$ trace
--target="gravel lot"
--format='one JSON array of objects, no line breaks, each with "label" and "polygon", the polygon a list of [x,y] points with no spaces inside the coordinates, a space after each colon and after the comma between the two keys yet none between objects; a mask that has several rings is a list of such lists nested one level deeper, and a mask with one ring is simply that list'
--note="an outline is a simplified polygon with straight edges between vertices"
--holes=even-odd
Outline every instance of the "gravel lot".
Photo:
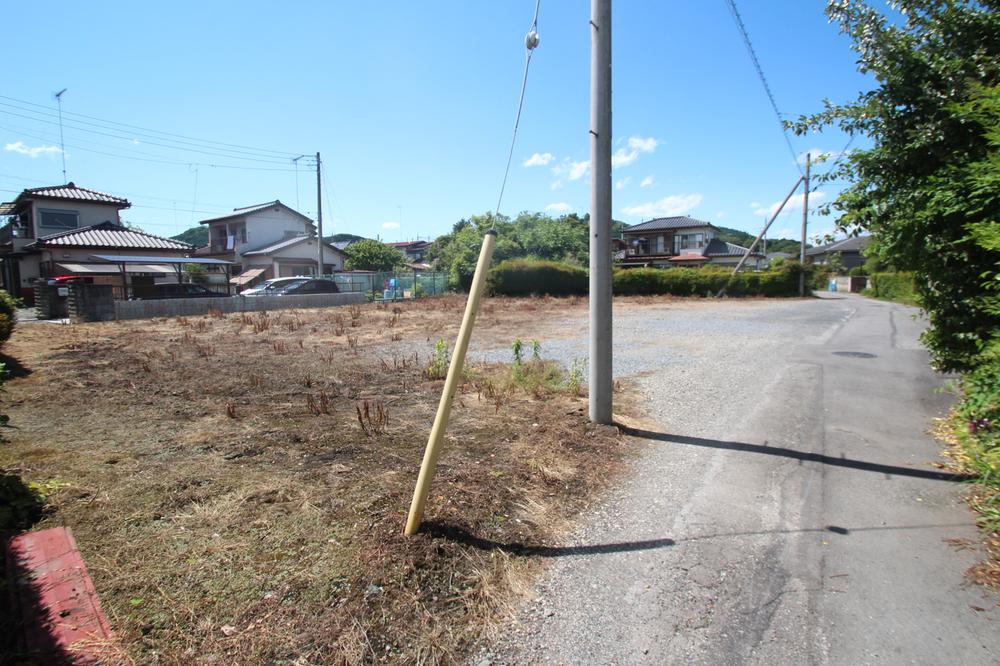
[{"label": "gravel lot", "polygon": [[[650,445],[625,483],[591,511],[568,545],[577,548],[568,556],[557,558],[525,607],[496,644],[484,647],[471,663],[649,664],[684,663],[995,663],[1000,655],[997,596],[966,584],[961,574],[977,559],[974,550],[955,550],[945,539],[976,539],[971,517],[961,501],[961,485],[941,480],[930,466],[939,447],[925,432],[929,419],[947,409],[947,397],[933,392],[944,380],[931,372],[916,340],[922,325],[914,309],[851,296],[807,300],[686,302],[615,308],[615,376],[637,382],[646,404]],[[543,340],[544,355],[566,361],[586,356],[586,318],[567,317],[551,327],[568,333],[560,340]],[[872,359],[845,358],[834,351],[862,351],[876,355]],[[506,348],[480,350],[481,358],[507,358]]]}]

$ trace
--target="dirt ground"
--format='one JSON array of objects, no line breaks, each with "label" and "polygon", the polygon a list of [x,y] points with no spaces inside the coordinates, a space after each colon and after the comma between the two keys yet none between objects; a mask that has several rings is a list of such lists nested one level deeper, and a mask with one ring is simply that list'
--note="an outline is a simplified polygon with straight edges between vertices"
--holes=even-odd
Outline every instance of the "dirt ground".
[{"label": "dirt ground", "polygon": [[458,396],[421,535],[409,538],[400,534],[443,381],[426,376],[435,339],[454,341],[465,299],[451,296],[403,304],[77,325],[20,325],[3,351],[14,374],[2,399],[11,424],[0,447],[0,475],[31,485],[44,495],[45,512],[31,527],[71,526],[127,659],[139,663],[452,663],[525,595],[547,551],[584,507],[621,472],[638,445],[610,428],[588,424],[585,401],[566,372],[530,359],[530,339],[546,340],[560,335],[559,315],[583,314],[587,303],[578,299],[495,299],[485,302],[475,335],[478,342],[508,347],[515,337],[526,339],[525,370],[516,376],[508,365],[470,367]]}]

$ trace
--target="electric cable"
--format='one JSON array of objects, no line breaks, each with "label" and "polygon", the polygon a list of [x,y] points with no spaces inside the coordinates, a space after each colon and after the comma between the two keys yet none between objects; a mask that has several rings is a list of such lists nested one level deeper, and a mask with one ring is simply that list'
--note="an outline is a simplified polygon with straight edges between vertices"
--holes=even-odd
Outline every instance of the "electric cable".
[{"label": "electric cable", "polygon": [[524,101],[529,70],[533,52],[538,45],[540,41],[537,31],[537,24],[541,0],[536,0],[536,4],[533,19],[529,30],[525,37],[526,59],[511,142],[507,159],[492,226],[491,228],[495,230],[503,197],[511,163]]},{"label": "electric cable", "polygon": [[746,28],[734,0],[725,0],[736,25],[741,35],[751,60],[760,80],[781,128],[783,137],[800,175],[805,175],[798,161],[798,156],[792,144],[782,116],[755,51]]}]

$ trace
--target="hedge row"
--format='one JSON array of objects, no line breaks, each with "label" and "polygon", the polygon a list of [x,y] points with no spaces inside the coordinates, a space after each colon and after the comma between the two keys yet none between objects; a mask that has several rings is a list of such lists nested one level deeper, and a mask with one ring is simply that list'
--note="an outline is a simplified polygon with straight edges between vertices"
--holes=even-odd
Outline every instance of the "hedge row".
[{"label": "hedge row", "polygon": [[913,273],[907,272],[878,272],[869,276],[869,288],[873,297],[908,303],[916,302],[915,286]]},{"label": "hedge row", "polygon": [[[614,293],[620,295],[714,296],[724,289],[728,296],[794,296],[798,294],[799,263],[791,260],[772,270],[764,272],[744,272],[731,277],[731,270],[713,267],[656,269],[652,268],[621,269],[614,272],[613,285]],[[551,261],[516,259],[502,262],[490,271],[488,283],[491,294],[517,296],[536,294],[560,296],[587,294],[589,281],[586,271],[578,267]],[[811,280],[811,267],[807,267],[807,281]]]},{"label": "hedge row", "polygon": [[490,292],[499,295],[519,296],[535,294],[546,294],[555,296],[584,295],[588,293],[589,278],[586,271],[581,268],[559,262],[521,259],[503,261],[491,270],[488,277],[488,288]]},{"label": "hedge row", "polygon": [[18,301],[6,291],[0,289],[0,346],[10,338],[16,323],[16,310],[18,306]]},{"label": "hedge row", "polygon": [[[797,296],[800,270],[798,262],[785,262],[779,268],[762,272],[741,272],[732,277],[730,270],[709,267],[660,269],[652,268],[622,269],[614,272],[614,293],[621,295],[644,295],[713,296],[724,290],[727,296]],[[807,274],[807,283],[811,276]]]}]

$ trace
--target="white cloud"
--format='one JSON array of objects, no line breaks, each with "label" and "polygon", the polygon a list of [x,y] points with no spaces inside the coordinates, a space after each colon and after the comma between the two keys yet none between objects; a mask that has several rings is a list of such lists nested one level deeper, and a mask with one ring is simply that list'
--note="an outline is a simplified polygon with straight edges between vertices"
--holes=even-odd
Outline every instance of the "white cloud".
[{"label": "white cloud", "polygon": [[641,181],[640,186],[644,188],[650,186],[654,184],[654,177],[651,175],[646,177]]},{"label": "white cloud", "polygon": [[674,216],[688,213],[702,202],[703,196],[699,193],[668,196],[658,200],[621,209],[625,215],[636,217],[651,217]]},{"label": "white cloud", "polygon": [[835,159],[844,155],[845,153],[838,151],[828,151],[817,148],[811,148],[811,149],[798,155],[797,162],[801,165],[805,165],[807,155],[809,155],[810,159],[814,164],[820,161],[830,162]]},{"label": "white cloud", "polygon": [[615,186],[616,190],[620,190],[627,186],[631,179],[630,177],[626,177],[625,179],[619,180],[615,182]]},{"label": "white cloud", "polygon": [[631,164],[637,160],[641,153],[652,153],[659,144],[658,140],[652,137],[644,138],[635,136],[627,138],[627,148],[619,148],[612,156],[612,168],[618,168],[623,167]]},{"label": "white cloud", "polygon": [[570,163],[569,168],[568,179],[572,181],[578,180],[588,173],[590,167],[590,163],[589,159],[584,161]]},{"label": "white cloud", "polygon": [[[789,199],[782,211],[783,215],[797,211],[801,214],[803,203],[803,198],[802,194],[798,194]],[[771,216],[777,211],[781,201],[776,201],[766,208],[758,204],[754,204],[753,214],[759,216]],[[818,204],[822,202],[826,199],[826,195],[823,191],[810,192],[809,199],[810,207]]]},{"label": "white cloud", "polygon": [[569,212],[572,208],[569,203],[561,202],[556,202],[558,203],[553,203],[546,206],[544,210],[551,212],[562,213]]},{"label": "white cloud", "polygon": [[726,213],[724,211],[720,211],[716,213],[716,218],[721,220],[725,218],[726,217]]},{"label": "white cloud", "polygon": [[554,158],[553,154],[545,152],[547,153],[535,153],[522,163],[524,167],[544,166],[549,164]]},{"label": "white cloud", "polygon": [[46,146],[45,145],[33,147],[28,146],[21,141],[13,143],[9,143],[5,145],[4,150],[28,156],[35,159],[41,155],[50,155],[59,154],[62,152],[60,148],[54,145]]},{"label": "white cloud", "polygon": [[398,222],[394,222],[390,221],[391,222],[386,222],[381,225],[383,230],[394,230],[400,228],[400,224]]}]

